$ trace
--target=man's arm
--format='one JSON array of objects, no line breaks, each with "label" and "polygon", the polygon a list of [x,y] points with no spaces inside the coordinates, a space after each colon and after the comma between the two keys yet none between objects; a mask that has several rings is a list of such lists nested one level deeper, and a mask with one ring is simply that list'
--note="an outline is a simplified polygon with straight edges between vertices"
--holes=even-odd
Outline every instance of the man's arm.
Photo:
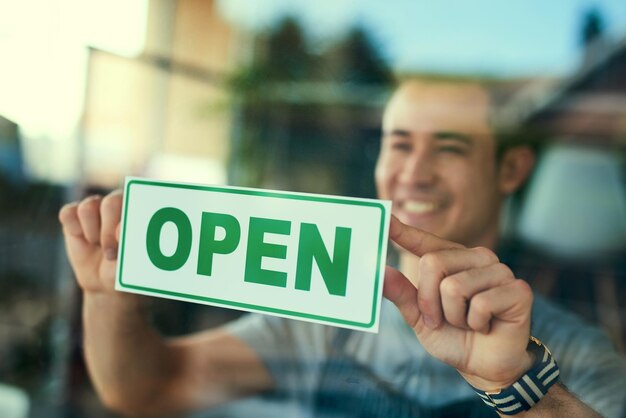
[{"label": "man's arm", "polygon": [[[600,414],[593,410],[574,396],[562,384],[558,383],[551,387],[546,395],[532,408],[528,411],[516,415],[516,417],[524,418],[543,417],[547,418],[554,417],[581,418],[601,418]],[[507,417],[507,415],[500,414],[501,417]]]},{"label": "man's arm", "polygon": [[[483,391],[492,391],[508,387],[519,379],[531,368],[534,358],[527,348],[530,335],[530,321],[533,296],[527,283],[515,278],[510,270],[500,262],[493,252],[484,248],[469,249],[406,225],[392,217],[389,238],[415,256],[410,258],[416,277],[408,277],[391,267],[387,268],[384,289],[385,296],[394,302],[426,350],[433,356],[457,369],[472,386]],[[590,417],[599,416],[561,386],[553,385],[543,399],[525,413],[517,414],[526,417],[549,417],[553,416]]]},{"label": "man's arm", "polygon": [[216,405],[235,398],[269,389],[273,386],[271,377],[262,362],[246,344],[222,330],[218,329],[180,338],[165,340],[149,324],[142,312],[141,296],[114,291],[117,250],[122,198],[121,192],[114,192],[105,198],[95,196],[63,206],[59,215],[63,228],[68,256],[84,296],[83,315],[85,342],[85,355],[89,371],[99,396],[108,407],[133,416],[164,416],[179,412]]}]

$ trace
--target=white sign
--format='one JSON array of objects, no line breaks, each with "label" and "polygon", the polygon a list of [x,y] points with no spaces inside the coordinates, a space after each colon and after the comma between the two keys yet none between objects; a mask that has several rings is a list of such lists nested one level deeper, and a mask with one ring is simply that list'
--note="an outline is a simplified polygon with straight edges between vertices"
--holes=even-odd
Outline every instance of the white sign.
[{"label": "white sign", "polygon": [[125,185],[116,290],[251,311],[377,333],[383,284],[391,203],[386,201],[231,187],[195,185],[133,178],[127,178]]}]

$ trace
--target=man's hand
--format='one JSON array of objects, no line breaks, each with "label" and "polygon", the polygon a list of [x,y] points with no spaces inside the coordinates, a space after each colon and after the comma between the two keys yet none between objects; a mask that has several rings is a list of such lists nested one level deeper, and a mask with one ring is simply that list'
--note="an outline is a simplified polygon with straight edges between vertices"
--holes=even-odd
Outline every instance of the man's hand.
[{"label": "man's hand", "polygon": [[532,299],[532,291],[527,283],[514,277],[510,269],[501,263],[493,252],[485,248],[469,249],[404,224],[392,216],[390,228],[390,239],[420,259],[417,277],[407,277],[397,270],[387,266],[384,290],[384,295],[398,307],[405,320],[413,329],[420,342],[430,354],[457,369],[470,384],[482,390],[491,390],[509,386],[530,368],[532,360],[526,349],[529,340]]},{"label": "man's hand", "polygon": [[85,355],[94,385],[104,404],[129,416],[168,416],[212,406],[243,396],[268,390],[273,387],[273,380],[261,360],[246,344],[223,329],[212,329],[204,332],[169,340],[163,338],[143,315],[139,296],[114,290],[122,199],[122,191],[115,191],[104,198],[94,196],[64,206],[59,214],[63,229],[69,259],[80,286],[84,292],[83,316],[85,341]]},{"label": "man's hand", "polygon": [[86,198],[80,202],[69,203],[62,208],[59,213],[59,218],[62,223],[68,257],[80,286],[85,292],[98,293],[108,293],[114,291],[114,286],[117,263],[117,253],[122,202],[122,192],[118,190],[111,193],[105,197],[93,196]]}]

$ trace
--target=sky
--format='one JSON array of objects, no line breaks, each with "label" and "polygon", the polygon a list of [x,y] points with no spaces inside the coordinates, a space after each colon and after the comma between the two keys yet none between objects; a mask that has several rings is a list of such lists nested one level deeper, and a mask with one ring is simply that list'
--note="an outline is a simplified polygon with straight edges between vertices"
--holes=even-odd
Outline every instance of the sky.
[{"label": "sky", "polygon": [[[595,7],[602,13],[609,37],[620,40],[626,36],[626,0],[312,0],[216,0],[222,14],[232,23],[251,32],[266,30],[289,14],[301,19],[313,46],[326,45],[339,38],[356,25],[364,25],[394,70],[483,75],[503,78],[568,76],[577,68],[580,58],[579,36],[583,12]],[[33,176],[61,181],[74,178],[78,165],[77,128],[82,113],[88,61],[88,45],[131,58],[142,53],[150,0],[0,0],[0,114],[20,125],[26,162]]]},{"label": "sky", "polygon": [[565,75],[577,67],[580,57],[580,45],[579,38],[582,16],[588,9],[595,8],[601,12],[609,37],[616,39],[626,36],[626,3],[622,0],[505,0],[445,0],[319,0],[313,1],[297,0],[219,0],[218,4],[223,14],[231,21],[252,31],[266,29],[286,15],[295,16],[302,21],[313,42],[324,42],[339,36],[356,23],[366,26],[394,68],[402,70],[415,70],[454,73],[475,73],[505,76],[546,76]]},{"label": "sky", "polygon": [[86,47],[91,45],[123,55],[133,56],[141,52],[145,35],[148,0],[0,0],[0,115],[18,124],[23,141],[21,145],[28,175],[54,181],[63,182],[76,177],[79,166],[77,140],[79,132],[77,127],[82,114],[88,61],[88,51]]}]

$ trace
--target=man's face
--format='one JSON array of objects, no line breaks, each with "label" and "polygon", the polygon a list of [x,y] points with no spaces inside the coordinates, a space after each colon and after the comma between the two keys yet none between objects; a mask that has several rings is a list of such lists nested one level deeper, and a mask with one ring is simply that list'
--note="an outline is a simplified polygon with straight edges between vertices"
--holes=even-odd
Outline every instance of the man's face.
[{"label": "man's face", "polygon": [[412,82],[405,84],[397,91],[387,107],[383,120],[383,134],[381,152],[376,169],[376,182],[379,198],[393,200],[393,213],[403,222],[433,233],[441,237],[470,246],[494,246],[497,235],[499,213],[503,196],[498,190],[495,150],[495,141],[487,121],[489,105],[489,98],[485,91],[477,86],[460,86]]}]

